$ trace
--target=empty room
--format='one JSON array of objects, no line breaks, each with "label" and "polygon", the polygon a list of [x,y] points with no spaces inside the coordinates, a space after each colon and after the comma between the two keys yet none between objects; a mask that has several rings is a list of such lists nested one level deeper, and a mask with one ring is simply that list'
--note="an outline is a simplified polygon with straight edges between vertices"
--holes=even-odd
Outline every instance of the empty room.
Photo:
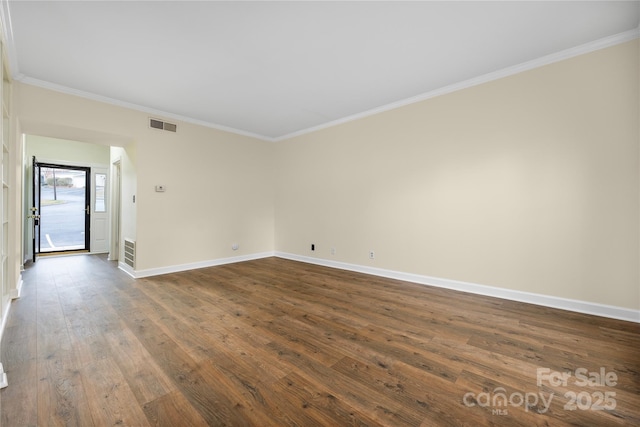
[{"label": "empty room", "polygon": [[0,426],[532,426],[640,426],[640,1],[1,1],[2,199],[0,314]]}]

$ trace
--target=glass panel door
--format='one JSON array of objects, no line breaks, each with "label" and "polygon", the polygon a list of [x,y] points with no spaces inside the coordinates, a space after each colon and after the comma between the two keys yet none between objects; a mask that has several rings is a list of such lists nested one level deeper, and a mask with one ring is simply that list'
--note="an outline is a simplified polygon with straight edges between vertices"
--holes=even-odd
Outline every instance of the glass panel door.
[{"label": "glass panel door", "polygon": [[39,252],[44,253],[68,251],[89,250],[90,188],[89,182],[90,176],[90,168],[45,164],[40,164],[40,215]]},{"label": "glass panel door", "polygon": [[36,263],[37,255],[40,251],[39,249],[40,239],[40,229],[39,225],[40,215],[39,216],[40,208],[40,180],[41,176],[39,163],[34,155],[32,161],[33,185],[31,213],[29,217],[32,221],[33,229],[32,239],[33,243],[32,247],[33,251],[32,257],[32,261]]}]

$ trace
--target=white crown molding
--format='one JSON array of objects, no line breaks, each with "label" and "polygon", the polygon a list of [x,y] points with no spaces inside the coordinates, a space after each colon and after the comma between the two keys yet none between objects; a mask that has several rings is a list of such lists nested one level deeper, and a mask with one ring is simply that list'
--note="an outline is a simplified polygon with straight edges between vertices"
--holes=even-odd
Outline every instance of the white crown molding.
[{"label": "white crown molding", "polygon": [[119,263],[118,267],[135,279],[148,277],[197,269],[235,263],[271,257],[273,257],[275,252],[263,252],[261,253],[257,253],[233,257],[210,260],[192,263],[177,265],[141,270],[135,270],[123,263]]},{"label": "white crown molding", "polygon": [[2,26],[2,32],[1,36],[4,43],[6,56],[9,63],[10,73],[10,78],[12,78],[19,74],[17,56],[15,48],[9,3],[9,0],[0,0],[0,22]]},{"label": "white crown molding", "polygon": [[636,39],[640,36],[640,26],[634,29],[561,51],[519,64],[450,85],[422,94],[339,119],[274,138],[275,142],[282,141],[367,117],[413,104],[443,95],[493,81],[581,55]]},{"label": "white crown molding", "polygon": [[472,283],[383,269],[316,258],[280,252],[275,252],[275,256],[286,259],[372,275],[400,280],[424,285],[438,287],[475,294],[520,302],[592,315],[633,322],[640,323],[640,310],[635,310],[619,307],[577,300],[494,287]]},{"label": "white crown molding", "polygon": [[25,75],[20,73],[14,76],[14,80],[24,84],[38,87],[99,102],[150,114],[159,118],[166,118],[193,124],[234,134],[254,138],[272,143],[274,139],[269,137],[201,120],[163,111],[147,107],[137,104],[131,103],[100,95],[37,79]]},{"label": "white crown molding", "polygon": [[9,8],[9,0],[0,0],[0,23],[1,21],[3,31],[2,36],[4,42],[13,44],[13,34]]},{"label": "white crown molding", "polygon": [[159,110],[79,90],[26,76],[17,70],[17,57],[10,29],[11,29],[7,0],[0,0],[2,7],[0,13],[5,30],[7,41],[9,60],[13,75],[13,79],[22,83],[105,103],[162,117],[168,118],[239,135],[254,138],[268,142],[278,142],[332,127],[430,99],[439,96],[486,83],[557,62],[577,56],[626,42],[640,37],[640,26],[634,29],[571,48],[539,58],[447,86],[419,95],[395,102],[339,119],[277,137],[271,137]]}]

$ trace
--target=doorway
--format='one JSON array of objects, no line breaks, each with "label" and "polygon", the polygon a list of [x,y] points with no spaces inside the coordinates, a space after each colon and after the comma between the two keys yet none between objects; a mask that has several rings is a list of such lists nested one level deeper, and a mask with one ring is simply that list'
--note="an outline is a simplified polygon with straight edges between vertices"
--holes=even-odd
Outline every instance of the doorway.
[{"label": "doorway", "polygon": [[91,171],[89,167],[84,167],[44,163],[38,163],[34,156],[33,197],[32,210],[36,216],[33,235],[34,261],[36,255],[53,254],[68,252],[89,251],[90,247],[91,189]]}]

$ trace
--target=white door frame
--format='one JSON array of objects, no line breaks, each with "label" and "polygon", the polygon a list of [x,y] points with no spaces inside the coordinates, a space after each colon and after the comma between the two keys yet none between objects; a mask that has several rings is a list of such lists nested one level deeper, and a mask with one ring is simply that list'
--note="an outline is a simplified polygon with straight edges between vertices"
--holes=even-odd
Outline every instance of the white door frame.
[{"label": "white door frame", "polygon": [[[90,253],[107,253],[110,249],[110,226],[109,218],[110,202],[109,193],[110,187],[108,167],[97,167],[91,166],[91,194],[90,243]],[[103,195],[104,199],[104,211],[96,212],[97,204],[97,188],[96,175],[101,174],[106,175],[104,186],[105,186]]]},{"label": "white door frame", "polygon": [[[94,253],[94,233],[95,227],[94,222],[95,214],[94,210],[95,206],[95,190],[94,171],[106,171],[107,175],[107,182],[109,182],[109,166],[102,164],[92,164],[47,158],[37,158],[40,163],[60,164],[62,165],[76,167],[87,167],[91,169],[91,199],[90,203],[91,207],[91,211],[90,226],[91,230],[90,253]],[[105,192],[107,211],[109,211],[110,199],[110,192]],[[100,252],[105,253],[109,250],[110,242],[106,242],[106,249]],[[106,236],[107,240],[111,240],[111,234],[107,229]],[[32,197],[30,189],[29,192],[29,197]],[[110,224],[107,218],[107,226]],[[106,172],[98,172],[102,174]]]},{"label": "white door frame", "polygon": [[121,227],[121,192],[122,190],[121,159],[117,158],[112,164],[110,200],[111,200],[111,232],[109,260],[114,261],[118,261],[120,257]]}]

